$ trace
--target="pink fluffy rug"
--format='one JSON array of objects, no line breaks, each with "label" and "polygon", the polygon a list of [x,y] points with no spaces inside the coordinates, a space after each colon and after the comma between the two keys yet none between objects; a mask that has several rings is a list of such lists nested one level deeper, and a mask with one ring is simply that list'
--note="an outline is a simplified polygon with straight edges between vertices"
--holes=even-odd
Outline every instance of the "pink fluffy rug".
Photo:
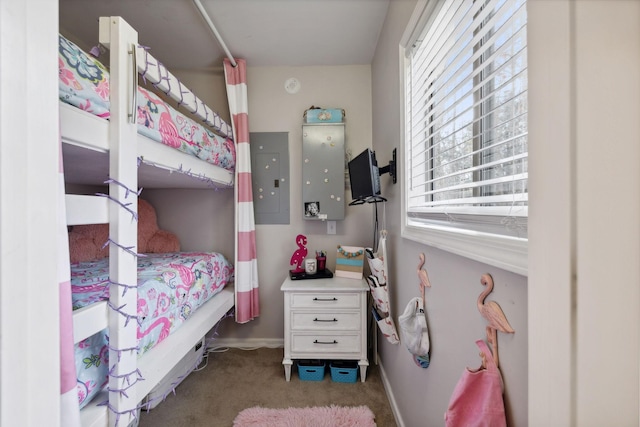
[{"label": "pink fluffy rug", "polygon": [[375,427],[374,414],[367,406],[349,407],[333,406],[299,408],[273,409],[258,407],[248,408],[240,412],[234,421],[233,427]]}]

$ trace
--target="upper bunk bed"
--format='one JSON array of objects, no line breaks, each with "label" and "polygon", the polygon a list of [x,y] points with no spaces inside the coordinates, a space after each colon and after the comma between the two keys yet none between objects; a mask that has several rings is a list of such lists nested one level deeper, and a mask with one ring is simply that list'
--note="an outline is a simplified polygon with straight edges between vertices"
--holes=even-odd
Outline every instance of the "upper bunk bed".
[{"label": "upper bunk bed", "polygon": [[[135,56],[131,52],[132,67],[136,68],[140,78],[197,118],[198,122],[184,114],[154,92],[138,86],[138,78],[132,79],[137,89],[128,88],[127,101],[127,120],[137,123],[138,134],[137,143],[139,166],[138,181],[141,186],[152,188],[190,188],[233,187],[235,152],[231,126],[183,84],[143,47],[135,45]],[[108,154],[110,143],[110,118],[118,119],[111,112],[110,91],[114,86],[109,70],[95,57],[85,52],[61,34],[59,40],[59,74],[61,131],[64,159],[75,167],[66,174],[66,181],[79,184],[93,184],[104,181],[109,172]],[[183,177],[172,176],[175,171],[183,172]]]},{"label": "upper bunk bed", "polygon": [[[136,31],[120,17],[100,17],[99,43],[110,52],[110,72],[66,39],[60,36],[60,122],[65,181],[72,184],[109,185],[108,194],[90,195],[66,194],[67,226],[108,223],[108,255],[108,277],[91,279],[103,283],[107,280],[108,300],[93,301],[73,313],[74,342],[79,343],[106,330],[109,338],[108,351],[108,387],[81,411],[81,426],[134,425],[142,400],[235,304],[234,288],[230,284],[208,300],[177,329],[166,335],[147,352],[139,352],[140,324],[140,300],[137,294],[140,283],[140,261],[145,255],[138,252],[138,197],[142,188],[234,188],[235,150],[231,128],[143,48],[139,46]],[[108,88],[109,103],[103,108],[79,98],[69,103],[80,91],[82,76],[73,71],[93,71],[100,75],[101,90]],[[209,128],[204,127],[177,111],[171,111],[158,95],[137,87],[138,73],[159,90],[173,99]],[[165,263],[175,271],[173,277],[194,275],[177,265],[175,256],[164,261],[142,262],[157,267]],[[200,146],[191,143],[195,134],[201,135],[205,143]]]}]

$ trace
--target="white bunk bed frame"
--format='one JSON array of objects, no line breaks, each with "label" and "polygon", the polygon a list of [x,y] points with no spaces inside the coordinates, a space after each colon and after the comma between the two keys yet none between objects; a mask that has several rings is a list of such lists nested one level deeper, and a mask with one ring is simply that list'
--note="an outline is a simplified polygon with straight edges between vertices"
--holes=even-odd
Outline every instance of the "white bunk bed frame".
[{"label": "white bunk bed frame", "polygon": [[[138,359],[136,334],[137,296],[135,288],[127,292],[122,291],[137,283],[137,191],[139,184],[161,188],[178,187],[231,187],[234,181],[233,173],[148,139],[137,133],[135,96],[139,71],[143,72],[146,78],[204,121],[217,126],[213,112],[142,48],[138,46],[138,33],[120,17],[104,17],[100,19],[99,42],[110,50],[110,69],[111,113],[108,121],[60,102],[61,130],[67,177],[75,174],[76,182],[86,183],[104,182],[105,170],[109,177],[109,198],[97,196],[66,195],[67,225],[109,223],[110,248],[109,253],[110,299],[75,311],[73,317],[74,339],[76,343],[109,326],[109,346],[110,374],[108,388],[95,397],[81,412],[82,426],[126,426],[137,423],[137,408],[142,400],[207,332],[234,306],[234,290],[231,284],[201,307],[177,330],[148,352]],[[85,182],[79,180],[83,173],[89,175]],[[156,64],[152,70],[148,63]],[[177,170],[184,173],[170,173]]]}]

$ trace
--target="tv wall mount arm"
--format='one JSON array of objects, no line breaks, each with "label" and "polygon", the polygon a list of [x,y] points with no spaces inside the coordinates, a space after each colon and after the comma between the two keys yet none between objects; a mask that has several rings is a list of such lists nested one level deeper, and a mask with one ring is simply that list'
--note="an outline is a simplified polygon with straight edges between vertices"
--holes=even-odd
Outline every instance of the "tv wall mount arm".
[{"label": "tv wall mount arm", "polygon": [[394,148],[392,152],[392,159],[387,166],[381,167],[379,169],[379,175],[381,175],[387,173],[392,177],[392,180],[393,184],[397,184],[397,168],[396,149]]}]

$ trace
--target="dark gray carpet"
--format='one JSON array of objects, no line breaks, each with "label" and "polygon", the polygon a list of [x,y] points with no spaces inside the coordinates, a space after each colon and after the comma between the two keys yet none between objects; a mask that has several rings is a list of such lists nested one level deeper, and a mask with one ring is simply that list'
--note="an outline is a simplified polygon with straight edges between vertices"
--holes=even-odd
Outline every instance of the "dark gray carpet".
[{"label": "dark gray carpet", "polygon": [[300,381],[295,364],[290,382],[286,382],[282,365],[283,349],[260,348],[255,350],[232,349],[221,353],[210,353],[207,367],[191,374],[177,387],[175,395],[171,394],[155,408],[147,412],[143,411],[140,418],[140,427],[200,427],[232,427],[235,416],[243,409],[254,406],[276,408],[338,405],[349,406],[367,405],[374,413],[378,427],[397,427],[377,367],[372,363],[368,370],[366,382],[346,383],[332,382],[328,368],[323,381]]}]

